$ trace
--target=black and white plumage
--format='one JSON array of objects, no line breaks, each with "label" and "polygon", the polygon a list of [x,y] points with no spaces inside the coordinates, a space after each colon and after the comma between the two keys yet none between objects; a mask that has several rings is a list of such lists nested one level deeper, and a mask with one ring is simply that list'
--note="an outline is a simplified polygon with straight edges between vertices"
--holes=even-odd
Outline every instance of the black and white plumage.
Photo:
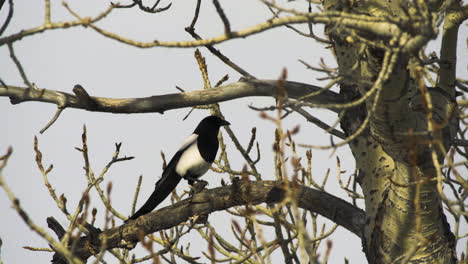
[{"label": "black and white plumage", "polygon": [[218,133],[221,126],[230,125],[230,123],[216,116],[208,116],[199,123],[192,135],[187,138],[184,143],[170,161],[164,170],[161,177],[157,182],[154,191],[142,207],[132,216],[127,220],[133,220],[142,215],[149,213],[169,195],[176,187],[182,178],[186,179],[191,185],[200,177],[208,171],[216,156],[219,145],[218,138]]}]

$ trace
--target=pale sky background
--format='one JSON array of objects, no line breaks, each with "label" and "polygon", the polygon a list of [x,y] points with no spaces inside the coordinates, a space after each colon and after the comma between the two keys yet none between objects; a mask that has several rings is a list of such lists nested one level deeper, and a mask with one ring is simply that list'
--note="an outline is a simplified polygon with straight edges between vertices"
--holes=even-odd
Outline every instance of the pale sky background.
[{"label": "pale sky background", "polygon": [[[97,174],[112,157],[115,142],[124,142],[120,154],[137,157],[133,160],[116,164],[108,173],[102,186],[106,186],[109,181],[113,182],[112,205],[125,215],[129,215],[137,179],[140,174],[144,175],[139,205],[148,197],[161,173],[161,149],[169,159],[203,117],[209,114],[207,110],[197,110],[185,121],[181,121],[190,109],[174,110],[162,114],[116,114],[88,112],[74,109],[66,109],[57,122],[42,135],[38,133],[57,111],[55,105],[40,103],[24,103],[12,106],[7,98],[0,98],[0,110],[3,127],[0,131],[0,154],[4,154],[8,146],[13,146],[14,152],[4,172],[5,179],[35,222],[46,229],[46,217],[53,216],[66,227],[68,222],[50,197],[34,160],[33,137],[37,135],[45,166],[54,163],[54,169],[48,178],[58,194],[66,193],[69,210],[73,210],[87,183],[84,176],[82,155],[73,148],[81,145],[82,126],[87,125],[91,165]],[[193,55],[194,49],[169,49],[165,48],[137,49],[103,37],[90,29],[78,28],[51,31],[26,38],[14,44],[16,54],[22,63],[30,80],[42,88],[70,92],[75,84],[81,84],[91,95],[116,98],[141,97],[178,92],[176,85],[188,91],[203,89],[203,82]],[[229,41],[217,46],[227,56],[260,79],[277,79],[285,66],[288,70],[288,79],[318,85],[325,85],[315,79],[322,76],[306,69],[297,60],[302,59],[316,66],[322,56],[329,65],[334,65],[334,60],[324,46],[282,27],[245,39]],[[191,40],[184,29],[191,21],[196,1],[174,1],[170,11],[158,14],[148,14],[136,9],[116,10],[98,26],[133,39],[144,40]],[[273,163],[271,147],[274,136],[273,124],[258,117],[257,112],[248,109],[247,105],[268,106],[274,103],[273,99],[252,97],[220,104],[221,108],[242,144],[247,145],[252,127],[256,127],[263,158],[257,167],[265,179],[273,179]],[[22,246],[47,247],[47,243],[27,227],[12,208],[4,192],[0,190],[0,208],[3,220],[0,226],[0,238],[4,241],[0,256],[5,263],[49,263],[53,254],[24,250]],[[266,7],[254,0],[220,1],[235,31],[269,19],[270,14]],[[330,239],[334,242],[329,263],[344,263],[345,256],[353,263],[366,263],[360,240],[345,229],[339,228]],[[44,1],[16,1],[13,20],[5,35],[41,25],[44,17]],[[350,201],[339,187],[336,178],[336,157],[329,152],[313,151],[313,175],[319,182],[329,167],[331,171],[327,191]],[[298,115],[293,115],[285,121],[285,129],[300,125],[301,129],[295,140],[299,143],[324,144],[329,141],[328,135]],[[223,26],[210,1],[204,1],[196,30],[205,38],[223,33]],[[213,56],[206,49],[200,48],[206,58],[210,77],[213,84],[226,74],[230,76],[228,83],[237,81],[240,76]],[[10,85],[24,85],[10,57],[6,45],[0,48],[0,78]],[[71,8],[83,16],[95,16],[107,7],[109,1],[68,1]],[[465,40],[468,35],[467,27],[463,25],[460,34],[458,74],[467,76],[467,61]],[[342,161],[343,176],[346,180],[354,172],[354,161],[348,148],[344,147],[336,153]],[[73,19],[58,1],[52,1],[52,21],[62,21]],[[223,130],[232,157],[231,164],[239,171],[245,163],[235,151],[231,141]],[[209,221],[220,229],[231,216],[224,211],[210,215]],[[228,181],[228,176],[209,172],[204,178],[212,189],[219,186],[221,177]],[[315,110],[310,112],[331,125],[337,116],[326,110]],[[198,235],[192,235],[192,251],[193,256],[202,256],[195,246]],[[91,192],[92,205],[102,208],[95,191]],[[296,1],[285,6],[306,8],[306,1]],[[0,20],[3,24],[7,9],[6,5],[0,13]],[[429,50],[439,52],[435,40]],[[179,192],[188,188],[185,182],[178,186]],[[104,210],[99,210],[98,219],[102,224]],[[305,149],[298,149],[305,161]],[[230,233],[230,227],[224,226],[226,233]],[[468,231],[465,224],[462,229]]]}]

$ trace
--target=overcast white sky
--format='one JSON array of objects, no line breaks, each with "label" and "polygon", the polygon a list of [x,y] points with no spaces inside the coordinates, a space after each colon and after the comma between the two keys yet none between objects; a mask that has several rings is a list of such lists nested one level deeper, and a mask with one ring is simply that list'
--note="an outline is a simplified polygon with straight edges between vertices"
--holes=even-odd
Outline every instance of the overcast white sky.
[{"label": "overcast white sky", "polygon": [[[82,125],[86,124],[88,131],[88,143],[92,168],[98,173],[111,158],[115,142],[123,142],[121,154],[135,156],[134,160],[115,165],[108,174],[103,186],[113,181],[112,205],[125,215],[129,215],[135,185],[140,174],[144,175],[139,205],[150,194],[161,171],[160,150],[171,156],[185,137],[191,133],[200,119],[209,114],[206,110],[197,110],[185,121],[181,121],[189,109],[169,111],[163,114],[144,114],[118,115],[66,109],[56,123],[42,136],[38,132],[52,117],[56,109],[54,105],[39,103],[25,103],[12,106],[7,98],[0,98],[0,112],[4,126],[0,131],[0,153],[4,153],[8,145],[14,147],[14,153],[4,173],[6,180],[34,221],[46,229],[46,217],[53,216],[66,226],[67,222],[51,199],[35,163],[32,145],[33,137],[37,134],[46,166],[51,163],[55,165],[49,179],[58,194],[65,193],[68,199],[68,207],[73,209],[86,185],[81,154],[73,148],[81,144]],[[193,55],[194,49],[170,49],[164,48],[138,49],[102,37],[90,29],[80,28],[53,31],[26,38],[14,45],[17,55],[21,61],[31,82],[48,89],[70,92],[74,85],[80,83],[91,95],[111,97],[140,97],[178,92],[176,85],[188,91],[203,89],[203,82]],[[277,79],[285,66],[288,70],[288,79],[318,85],[317,74],[308,70],[296,60],[301,59],[316,65],[322,56],[329,65],[335,65],[330,52],[310,39],[306,39],[287,29],[277,29],[244,39],[230,41],[216,47],[252,74],[262,79]],[[189,40],[190,36],[183,29],[191,23],[195,1],[174,1],[170,11],[155,15],[147,14],[135,9],[114,11],[100,26],[128,37],[140,40]],[[248,109],[248,105],[269,106],[274,100],[266,98],[247,98],[221,104],[221,108],[244,146],[248,143],[251,127],[257,127],[262,153],[262,160],[259,167],[264,179],[273,179],[271,144],[274,136],[273,125],[259,117],[257,112]],[[3,241],[1,257],[5,263],[48,263],[52,254],[24,250],[22,246],[47,247],[47,243],[29,230],[12,209],[5,195],[0,193],[0,208],[3,220],[0,226],[0,237]],[[269,10],[254,0],[221,1],[235,31],[269,19]],[[44,1],[16,1],[13,20],[5,35],[43,24]],[[330,263],[343,263],[345,255],[353,263],[365,263],[359,239],[340,227],[332,238],[333,246]],[[313,176],[320,180],[330,167],[332,176],[328,184],[329,191],[348,200],[336,181],[336,155],[330,156],[330,152],[313,151]],[[287,129],[299,124],[301,129],[296,139],[300,143],[324,144],[330,139],[325,133],[298,116],[293,116],[284,123]],[[205,37],[217,35],[223,32],[223,27],[210,2],[206,1],[203,6],[196,32]],[[9,55],[7,48],[3,45],[0,49],[0,77],[9,85],[24,85]],[[231,83],[241,77],[204,49],[200,50],[206,58],[211,82],[214,83],[227,73]],[[106,8],[109,1],[69,1],[69,6],[83,16],[94,16]],[[354,162],[348,148],[338,150],[346,180],[354,169]],[[52,20],[63,21],[73,19],[58,1],[52,1]],[[224,132],[232,154],[232,165],[239,171],[244,164]],[[222,226],[229,214],[222,212],[210,215],[210,221],[216,226]],[[209,188],[220,186],[220,174],[209,173],[203,178],[210,182]],[[314,110],[313,114],[331,124],[336,116],[326,111]],[[467,56],[462,56],[458,66],[460,75],[466,75]],[[464,43],[468,31],[465,25],[460,32],[460,44]],[[296,1],[290,7],[305,7],[305,1]],[[93,190],[92,201],[94,206],[101,205]],[[0,21],[4,21],[7,9],[5,6],[0,13]],[[466,54],[466,46],[460,47],[459,54]],[[202,254],[193,247],[192,253],[198,257]],[[184,183],[177,187],[180,192],[187,187]],[[104,217],[101,209],[97,219]]]}]

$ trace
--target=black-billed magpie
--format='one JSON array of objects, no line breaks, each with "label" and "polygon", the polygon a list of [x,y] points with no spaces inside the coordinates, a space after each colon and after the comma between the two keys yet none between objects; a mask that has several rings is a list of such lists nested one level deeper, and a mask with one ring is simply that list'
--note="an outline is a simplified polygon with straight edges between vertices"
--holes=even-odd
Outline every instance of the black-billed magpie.
[{"label": "black-billed magpie", "polygon": [[142,207],[132,216],[127,220],[133,220],[142,215],[149,213],[169,195],[176,187],[182,178],[186,179],[191,186],[200,177],[208,171],[216,156],[219,145],[218,138],[218,133],[221,126],[230,125],[230,123],[216,116],[208,116],[199,123],[192,135],[187,138],[184,143],[171,160],[163,172],[161,178],[157,181],[154,191]]}]

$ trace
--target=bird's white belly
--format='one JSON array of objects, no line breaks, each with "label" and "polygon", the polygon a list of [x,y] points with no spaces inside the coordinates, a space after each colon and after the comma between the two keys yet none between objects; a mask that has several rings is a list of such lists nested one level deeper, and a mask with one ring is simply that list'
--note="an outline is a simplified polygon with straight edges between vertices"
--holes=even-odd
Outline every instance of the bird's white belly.
[{"label": "bird's white belly", "polygon": [[188,173],[192,176],[198,177],[202,175],[208,171],[211,165],[210,163],[205,161],[202,157],[195,142],[191,146],[186,149],[180,158],[177,164],[175,169],[178,174],[183,177]]}]

